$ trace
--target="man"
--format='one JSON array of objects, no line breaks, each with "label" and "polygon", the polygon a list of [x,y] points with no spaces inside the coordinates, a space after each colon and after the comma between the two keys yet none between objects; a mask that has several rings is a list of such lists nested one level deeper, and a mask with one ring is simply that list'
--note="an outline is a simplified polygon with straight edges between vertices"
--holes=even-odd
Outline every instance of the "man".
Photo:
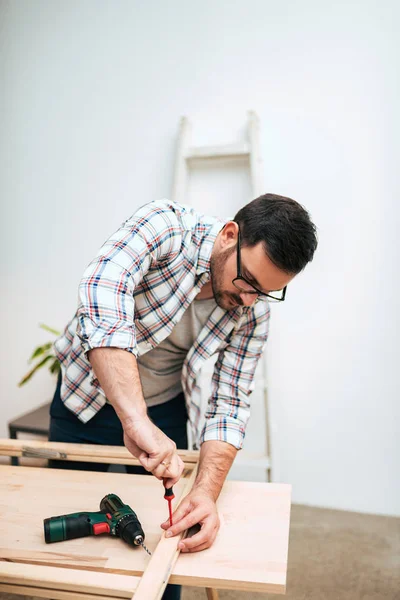
[{"label": "man", "polygon": [[[175,512],[172,528],[167,521],[161,526],[174,536],[194,524],[201,524],[200,532],[179,543],[182,552],[197,552],[209,547],[215,539],[219,526],[216,501],[237,452],[242,446],[250,408],[249,400],[255,370],[267,338],[270,300],[284,301],[287,284],[312,260],[317,244],[315,229],[306,210],[292,199],[266,193],[243,207],[231,221],[202,215],[190,207],[163,200],[144,205],[108,239],[87,269],[80,284],[78,311],[54,346],[63,370],[51,408],[50,440],[125,445],[144,467],[169,487],[179,480],[184,468],[176,448],[187,448],[186,423],[189,418],[195,443],[200,445],[200,460],[198,476],[191,492]],[[204,360],[218,353],[204,427],[200,429],[200,391],[197,379]],[[55,462],[51,466],[105,470],[103,465]]]}]

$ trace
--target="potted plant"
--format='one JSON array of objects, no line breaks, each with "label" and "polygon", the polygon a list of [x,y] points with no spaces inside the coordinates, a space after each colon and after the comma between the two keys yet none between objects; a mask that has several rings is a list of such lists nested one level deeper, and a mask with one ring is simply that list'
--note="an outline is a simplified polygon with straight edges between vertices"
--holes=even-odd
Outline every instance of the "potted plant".
[{"label": "potted plant", "polygon": [[[35,348],[28,362],[29,363],[36,361],[34,365],[24,376],[18,384],[19,388],[20,387],[27,383],[38,370],[47,365],[51,374],[58,374],[60,370],[60,364],[53,350],[53,342],[51,341]],[[60,332],[44,324],[38,324],[43,329],[51,333],[56,337],[60,336]]]}]

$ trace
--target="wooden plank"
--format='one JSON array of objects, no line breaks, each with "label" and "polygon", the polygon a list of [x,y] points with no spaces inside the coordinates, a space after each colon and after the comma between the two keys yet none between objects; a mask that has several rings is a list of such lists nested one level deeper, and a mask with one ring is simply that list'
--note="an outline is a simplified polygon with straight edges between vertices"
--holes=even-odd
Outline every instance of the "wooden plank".
[{"label": "wooden plank", "polygon": [[[52,544],[44,544],[43,518],[80,511],[97,511],[101,500],[107,493],[115,493],[136,512],[146,535],[146,545],[153,553],[162,535],[160,524],[169,516],[162,483],[151,476],[8,466],[0,465],[0,518],[2,525],[0,548],[0,560],[37,565],[77,568],[110,574],[141,576],[151,559],[142,548],[130,548],[120,539],[105,535],[78,539]],[[180,553],[169,582],[178,584],[269,593],[285,593],[290,510],[290,485],[227,481],[223,488],[218,503],[221,526],[217,539],[211,548],[200,553]],[[182,480],[174,487],[176,496],[182,492],[184,484]]]},{"label": "wooden plank", "polygon": [[225,145],[208,146],[192,147],[188,149],[186,156],[187,159],[197,159],[220,158],[225,158],[248,157],[250,152],[250,146],[245,142],[240,143]]},{"label": "wooden plank", "polygon": [[186,202],[188,173],[188,166],[185,158],[190,141],[191,135],[191,124],[187,117],[181,117],[180,123],[178,139],[175,158],[174,173],[171,196],[172,200],[176,202]]},{"label": "wooden plank", "polygon": [[[180,555],[174,573],[179,572],[179,582],[184,585],[201,586],[215,588],[281,594],[285,594],[290,518],[290,486],[285,484],[227,481],[224,486],[218,501],[218,508],[221,524],[220,531],[212,547],[199,553],[185,553]],[[176,582],[172,576],[170,583]],[[207,581],[202,575],[206,572]]]},{"label": "wooden plank", "polygon": [[[135,600],[160,600],[166,587],[172,571],[180,553],[178,545],[186,532],[172,538],[166,538],[164,532],[139,583],[134,595]],[[186,482],[180,497],[178,506],[190,491],[197,475],[197,468],[195,468]]]},{"label": "wooden plank", "polygon": [[30,586],[39,592],[40,588],[86,594],[93,594],[97,596],[109,596],[113,598],[130,598],[140,581],[139,577],[90,571],[86,570],[16,563],[11,563],[0,561],[0,583],[17,586]]},{"label": "wooden plank", "polygon": [[9,585],[0,583],[0,591],[9,594],[13,594],[32,597],[48,598],[52,600],[118,600],[118,597],[112,596],[106,596],[94,594],[90,594],[75,592],[71,592],[59,590],[54,590],[50,588],[40,588],[29,586]]},{"label": "wooden plank", "polygon": [[[20,440],[0,439],[0,455],[21,457],[25,456],[45,458],[53,458],[64,460],[95,462],[101,462],[113,464],[135,465],[140,466],[140,462],[135,458],[131,454],[124,446],[111,446],[91,444],[69,444],[62,442],[50,442],[42,440]],[[185,464],[186,469],[191,469],[197,463],[199,455],[199,451],[179,450],[178,453]]]},{"label": "wooden plank", "polygon": [[250,169],[252,188],[254,198],[260,196],[264,191],[262,172],[262,161],[260,152],[259,131],[259,119],[257,115],[254,111],[248,111],[248,134],[249,140],[250,162]]}]

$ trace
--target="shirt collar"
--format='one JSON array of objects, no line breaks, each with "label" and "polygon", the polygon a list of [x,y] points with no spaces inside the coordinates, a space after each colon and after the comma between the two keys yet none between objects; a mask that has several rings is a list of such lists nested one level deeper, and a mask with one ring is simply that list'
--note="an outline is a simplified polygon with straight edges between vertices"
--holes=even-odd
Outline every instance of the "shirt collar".
[{"label": "shirt collar", "polygon": [[196,270],[197,274],[200,275],[204,273],[210,273],[210,266],[211,256],[215,241],[218,234],[224,226],[228,220],[218,220],[217,222],[213,223],[202,239],[200,246]]}]

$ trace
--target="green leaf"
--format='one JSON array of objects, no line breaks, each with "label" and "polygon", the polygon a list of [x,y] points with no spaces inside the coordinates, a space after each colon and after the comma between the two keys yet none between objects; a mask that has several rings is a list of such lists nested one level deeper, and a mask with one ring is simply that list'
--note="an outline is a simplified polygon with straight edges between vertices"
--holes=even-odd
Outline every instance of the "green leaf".
[{"label": "green leaf", "polygon": [[49,342],[45,344],[36,348],[33,352],[29,360],[29,362],[31,362],[36,358],[40,356],[52,348],[53,342]]},{"label": "green leaf", "polygon": [[18,387],[20,387],[29,381],[36,371],[43,367],[46,363],[54,357],[53,355],[48,355],[44,358],[31,369],[22,379],[18,384]]},{"label": "green leaf", "polygon": [[60,336],[61,334],[61,332],[46,325],[42,323],[40,323],[39,326],[43,329],[49,332],[55,334],[53,335]]},{"label": "green leaf", "polygon": [[53,374],[59,373],[61,368],[59,360],[56,358],[49,368],[50,373]]}]

